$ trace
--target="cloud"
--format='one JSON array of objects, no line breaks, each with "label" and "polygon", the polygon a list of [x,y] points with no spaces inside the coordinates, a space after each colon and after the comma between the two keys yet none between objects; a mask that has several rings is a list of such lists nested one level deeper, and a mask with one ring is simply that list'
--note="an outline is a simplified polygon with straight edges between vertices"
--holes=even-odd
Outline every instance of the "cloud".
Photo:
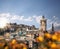
[{"label": "cloud", "polygon": [[49,19],[48,17],[47,23],[51,25],[53,23],[57,22],[58,18],[55,16],[53,16],[53,17]]},{"label": "cloud", "polygon": [[14,20],[18,19],[18,16],[14,15],[14,17],[13,15],[11,19]]},{"label": "cloud", "polygon": [[31,17],[26,18],[28,19],[23,19],[26,21],[33,21],[33,18]]},{"label": "cloud", "polygon": [[19,21],[30,22],[35,21],[36,23],[40,23],[40,20],[42,16],[35,16],[37,15],[33,16],[25,17],[26,16],[15,15],[8,13],[0,13],[0,18],[4,18],[4,17],[9,20],[9,22],[15,21]]},{"label": "cloud", "polygon": [[57,16],[53,16],[52,19],[48,19],[48,26],[50,24],[51,26],[53,22],[54,26],[55,27],[59,27],[60,26],[60,22],[58,17]]},{"label": "cloud", "polygon": [[33,21],[33,19],[34,18],[30,17],[25,18],[24,16],[14,15],[13,15],[9,13],[0,13],[0,18],[5,18],[9,20],[10,22],[15,21],[25,21],[30,22],[28,21]]},{"label": "cloud", "polygon": [[60,26],[60,22],[58,17],[57,16],[53,16],[54,20],[54,26],[56,27]]},{"label": "cloud", "polygon": [[58,17],[57,16],[53,16],[54,21],[58,20]]},{"label": "cloud", "polygon": [[53,18],[56,18],[56,16],[53,16]]},{"label": "cloud", "polygon": [[56,22],[54,24],[55,27],[60,26],[60,23]]},{"label": "cloud", "polygon": [[2,13],[1,12],[0,17],[10,17],[10,13]]},{"label": "cloud", "polygon": [[33,16],[33,17],[36,21],[36,22],[40,24],[40,19],[41,21],[42,16]]}]

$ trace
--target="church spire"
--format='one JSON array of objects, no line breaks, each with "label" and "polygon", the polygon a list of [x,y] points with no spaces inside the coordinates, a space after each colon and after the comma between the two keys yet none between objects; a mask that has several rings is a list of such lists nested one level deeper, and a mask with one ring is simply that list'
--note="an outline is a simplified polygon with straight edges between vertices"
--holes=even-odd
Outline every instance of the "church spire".
[{"label": "church spire", "polygon": [[54,31],[54,24],[52,22],[52,31]]},{"label": "church spire", "polygon": [[45,18],[43,15],[42,18]]}]

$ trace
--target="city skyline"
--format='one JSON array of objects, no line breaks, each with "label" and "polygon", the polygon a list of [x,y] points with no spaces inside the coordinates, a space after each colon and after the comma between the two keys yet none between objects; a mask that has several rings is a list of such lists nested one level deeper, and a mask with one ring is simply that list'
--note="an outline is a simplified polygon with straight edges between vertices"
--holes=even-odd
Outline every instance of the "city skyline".
[{"label": "city skyline", "polygon": [[54,23],[55,28],[56,27],[60,26],[59,17],[60,19],[60,8],[59,4],[60,6],[60,1],[58,0],[59,1],[55,0],[44,0],[46,1],[42,0],[0,0],[0,19],[3,18],[1,21],[6,19],[6,21],[14,23],[17,22],[15,23],[21,24],[34,25],[39,28],[40,24],[40,20],[43,15],[44,15],[47,20],[47,27],[48,29],[51,28],[52,23]]}]

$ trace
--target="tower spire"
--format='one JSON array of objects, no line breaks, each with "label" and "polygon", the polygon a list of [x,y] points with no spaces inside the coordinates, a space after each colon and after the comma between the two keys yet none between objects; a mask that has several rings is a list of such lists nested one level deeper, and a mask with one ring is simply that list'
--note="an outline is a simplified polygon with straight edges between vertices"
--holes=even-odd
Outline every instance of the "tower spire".
[{"label": "tower spire", "polygon": [[45,18],[43,15],[42,18]]},{"label": "tower spire", "polygon": [[54,33],[54,24],[52,22],[52,30]]}]

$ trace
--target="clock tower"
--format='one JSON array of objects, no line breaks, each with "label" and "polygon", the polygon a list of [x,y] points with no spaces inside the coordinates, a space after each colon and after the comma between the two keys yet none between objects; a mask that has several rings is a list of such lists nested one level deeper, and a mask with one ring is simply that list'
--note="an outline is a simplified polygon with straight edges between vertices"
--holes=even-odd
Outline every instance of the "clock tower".
[{"label": "clock tower", "polygon": [[40,21],[40,30],[42,31],[46,31],[47,25],[47,18],[46,20],[44,16],[42,16],[42,19]]}]

